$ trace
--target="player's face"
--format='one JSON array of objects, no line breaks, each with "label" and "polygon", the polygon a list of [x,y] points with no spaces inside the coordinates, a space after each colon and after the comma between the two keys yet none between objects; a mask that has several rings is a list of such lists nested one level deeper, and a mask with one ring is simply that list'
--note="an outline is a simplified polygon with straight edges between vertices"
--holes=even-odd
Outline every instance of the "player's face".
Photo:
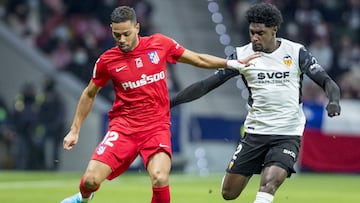
[{"label": "player's face", "polygon": [[138,44],[139,42],[138,35],[139,31],[139,27],[140,27],[138,23],[135,24],[130,21],[125,21],[127,22],[113,23],[111,25],[112,31],[112,35],[117,45],[121,51],[126,52],[132,51]]},{"label": "player's face", "polygon": [[277,29],[276,27],[266,27],[265,24],[255,23],[250,23],[249,28],[250,40],[251,38],[252,46],[254,51],[267,52],[271,52],[275,49],[276,45],[276,41],[275,37]]}]

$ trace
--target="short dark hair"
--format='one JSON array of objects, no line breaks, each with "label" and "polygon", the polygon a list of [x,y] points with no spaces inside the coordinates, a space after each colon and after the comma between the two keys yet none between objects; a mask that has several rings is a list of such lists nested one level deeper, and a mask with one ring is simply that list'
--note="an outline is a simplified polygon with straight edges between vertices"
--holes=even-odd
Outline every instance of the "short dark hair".
[{"label": "short dark hair", "polygon": [[278,8],[272,4],[268,3],[259,3],[251,6],[248,11],[247,10],[246,16],[248,23],[258,23],[263,24],[267,27],[273,27],[277,25],[278,29],[283,21],[282,15]]},{"label": "short dark hair", "polygon": [[134,9],[128,6],[120,6],[116,8],[115,8],[111,14],[111,22],[114,23],[119,23],[123,22],[130,21],[135,24],[137,21],[137,19],[136,14]]}]

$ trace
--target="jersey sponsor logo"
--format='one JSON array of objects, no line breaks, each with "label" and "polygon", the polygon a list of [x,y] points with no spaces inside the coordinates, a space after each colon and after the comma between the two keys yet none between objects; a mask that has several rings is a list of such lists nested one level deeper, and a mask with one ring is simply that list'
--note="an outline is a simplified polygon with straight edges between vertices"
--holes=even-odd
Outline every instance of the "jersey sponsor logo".
[{"label": "jersey sponsor logo", "polygon": [[283,149],[283,153],[286,154],[287,154],[294,158],[295,161],[296,158],[296,154],[292,151],[287,149]]},{"label": "jersey sponsor logo", "polygon": [[290,76],[290,72],[286,71],[287,72],[262,72],[258,73],[258,80],[254,82],[260,84],[281,84],[290,82],[290,80],[288,79],[286,79]]},{"label": "jersey sponsor logo", "polygon": [[290,72],[286,71],[288,72],[269,72],[265,73],[263,72],[258,73],[258,79],[262,80],[263,79],[277,79],[286,78],[290,76]]},{"label": "jersey sponsor logo", "polygon": [[125,64],[124,66],[122,66],[118,68],[115,69],[116,72],[119,72],[127,67]]},{"label": "jersey sponsor logo", "polygon": [[151,51],[153,52],[148,53],[149,58],[151,62],[151,63],[156,64],[158,64],[160,61],[160,59],[156,51]]},{"label": "jersey sponsor logo", "polygon": [[283,63],[288,67],[290,67],[292,64],[292,57],[289,55],[287,55],[283,57]]},{"label": "jersey sponsor logo", "polygon": [[122,86],[124,90],[131,89],[133,89],[146,85],[165,79],[165,73],[166,72],[162,71],[161,72],[150,75],[143,74],[141,75],[141,79],[134,81],[130,81],[122,83]]},{"label": "jersey sponsor logo", "polygon": [[320,72],[324,69],[318,64],[317,63],[313,64],[309,67],[309,71],[313,74],[317,74],[315,73]]}]

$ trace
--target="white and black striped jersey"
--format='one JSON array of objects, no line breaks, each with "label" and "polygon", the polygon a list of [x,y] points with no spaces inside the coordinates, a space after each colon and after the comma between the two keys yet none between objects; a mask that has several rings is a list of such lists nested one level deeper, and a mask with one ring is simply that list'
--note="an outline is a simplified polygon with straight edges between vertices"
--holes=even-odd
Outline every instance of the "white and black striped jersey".
[{"label": "white and black striped jersey", "polygon": [[[244,68],[240,71],[228,68],[220,69],[213,75],[192,84],[181,91],[170,100],[171,107],[198,99],[222,84],[231,78],[241,75],[241,78],[249,90],[248,107],[249,105],[248,114],[245,121],[245,131],[249,133],[260,134],[295,135],[302,135],[305,124],[305,116],[302,109],[301,90],[303,75],[305,74],[325,91],[330,101],[334,101],[338,102],[340,98],[340,92],[337,85],[317,62],[315,58],[301,44],[295,43],[285,39],[279,38],[280,45],[276,50],[271,53],[263,53],[261,57],[252,60],[250,66]],[[229,59],[243,59],[254,53],[251,43],[241,47],[237,47],[235,53],[229,56]]]},{"label": "white and black striped jersey", "polygon": [[[305,123],[305,117],[302,109],[301,96],[301,85],[303,73],[299,64],[299,51],[304,46],[284,39],[277,39],[281,41],[280,45],[273,53],[262,53],[262,56],[251,61],[251,65],[240,70],[243,80],[249,91],[248,112],[244,126],[247,133],[263,134],[292,135],[302,135]],[[238,59],[244,58],[254,53],[251,43],[244,46],[236,48],[236,54]]]}]

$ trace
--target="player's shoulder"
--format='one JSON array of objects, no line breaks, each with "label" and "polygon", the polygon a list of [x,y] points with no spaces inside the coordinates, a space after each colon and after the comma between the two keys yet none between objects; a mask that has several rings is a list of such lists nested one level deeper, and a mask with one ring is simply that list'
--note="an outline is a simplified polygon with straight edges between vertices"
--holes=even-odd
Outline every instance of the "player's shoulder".
[{"label": "player's shoulder", "polygon": [[242,46],[236,47],[236,52],[238,59],[239,57],[242,58],[241,56],[248,56],[248,55],[253,53],[254,52],[252,48],[252,44],[250,43],[247,44]]},{"label": "player's shoulder", "polygon": [[245,45],[236,47],[236,50],[239,51],[252,51],[253,49],[252,50],[252,46],[251,42],[246,44]]},{"label": "player's shoulder", "polygon": [[110,48],[102,53],[98,58],[96,63],[98,64],[100,61],[103,64],[105,64],[109,62],[114,60],[115,59],[119,59],[123,57],[123,54],[117,46],[113,46],[115,47]]},{"label": "player's shoulder", "polygon": [[121,54],[121,52],[117,46],[115,46],[113,47],[108,49],[103,52],[100,56],[100,58],[105,58],[112,57],[116,55],[117,55],[117,56]]},{"label": "player's shoulder", "polygon": [[143,45],[148,46],[150,45],[159,46],[157,45],[162,46],[168,44],[176,43],[176,41],[170,37],[161,33],[155,33],[153,34],[148,36],[140,37],[140,40]]},{"label": "player's shoulder", "polygon": [[172,38],[164,34],[160,33],[155,33],[147,37],[144,37],[150,40],[158,40],[156,39],[161,40],[171,40]]},{"label": "player's shoulder", "polygon": [[147,44],[152,44],[150,45],[158,48],[160,47],[165,48],[163,47],[170,48],[176,47],[174,48],[178,49],[183,46],[176,41],[176,40],[169,36],[159,33],[155,33],[150,36],[150,37]]},{"label": "player's shoulder", "polygon": [[282,38],[278,38],[278,40],[280,40],[283,47],[285,47],[287,49],[293,49],[298,50],[303,47],[304,47],[304,45],[300,43],[296,42],[286,39]]},{"label": "player's shoulder", "polygon": [[104,51],[103,54],[114,54],[115,52],[119,52],[120,50],[118,46],[114,46]]}]

